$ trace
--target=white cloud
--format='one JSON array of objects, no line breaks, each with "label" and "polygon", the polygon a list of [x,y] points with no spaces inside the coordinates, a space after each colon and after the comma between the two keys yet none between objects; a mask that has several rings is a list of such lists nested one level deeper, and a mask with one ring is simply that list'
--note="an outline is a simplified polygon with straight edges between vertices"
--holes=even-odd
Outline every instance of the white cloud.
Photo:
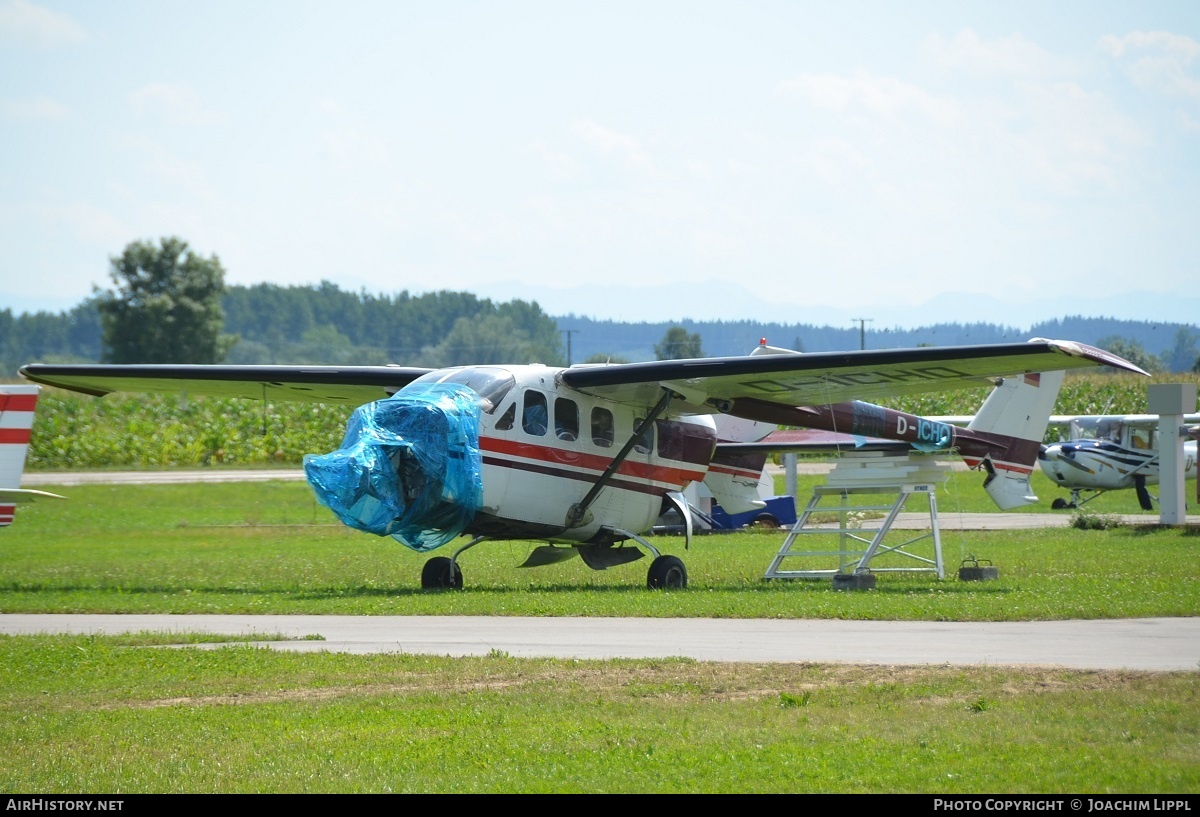
[{"label": "white cloud", "polygon": [[1138,87],[1151,92],[1182,96],[1200,102],[1200,78],[1189,74],[1189,66],[1200,54],[1200,43],[1188,37],[1161,31],[1149,32],[1134,31],[1122,37],[1106,36],[1099,43],[1100,50],[1119,60],[1131,60],[1125,63],[1128,74]]},{"label": "white cloud", "polygon": [[940,65],[985,76],[1036,77],[1067,72],[1070,66],[1068,62],[1046,51],[1035,43],[1019,35],[983,40],[972,29],[962,29],[948,42],[938,34],[928,35],[921,49]]},{"label": "white cloud", "polygon": [[44,223],[64,229],[78,238],[102,246],[117,246],[129,233],[128,226],[124,224],[108,210],[85,202],[76,202],[69,204],[42,204],[30,206],[29,211]]},{"label": "white cloud", "polygon": [[531,146],[534,151],[542,160],[554,180],[562,182],[579,181],[584,175],[583,170],[579,162],[573,157],[566,153],[554,150],[538,139]]},{"label": "white cloud", "polygon": [[375,135],[363,129],[351,128],[342,128],[321,131],[318,138],[321,151],[328,157],[340,163],[359,163],[378,164],[386,162],[388,158],[388,150],[385,142]]},{"label": "white cloud", "polygon": [[214,125],[223,123],[227,117],[223,112],[206,109],[193,89],[187,86],[164,83],[151,83],[129,94],[129,101],[139,115],[150,115],[159,117],[173,124],[196,125]]},{"label": "white cloud", "polygon": [[1161,31],[1150,32],[1134,31],[1122,37],[1110,35],[1101,39],[1098,47],[1115,57],[1122,57],[1127,50],[1156,50],[1188,62],[1200,54],[1200,43],[1184,35],[1177,35]]},{"label": "white cloud", "polygon": [[606,155],[616,153],[625,157],[631,163],[651,173],[655,172],[653,162],[638,140],[601,125],[590,119],[581,119],[572,123],[571,130],[585,142]]},{"label": "white cloud", "polygon": [[953,100],[933,95],[914,85],[889,77],[878,77],[860,71],[852,77],[830,74],[805,74],[780,84],[781,93],[799,98],[819,107],[840,111],[860,108],[879,116],[891,117],[914,111],[941,125],[951,125],[959,116],[958,106]]},{"label": "white cloud", "polygon": [[36,98],[7,100],[0,103],[0,109],[5,117],[13,120],[30,122],[35,121],[63,121],[69,118],[70,112],[66,106],[46,97],[34,97]]},{"label": "white cloud", "polygon": [[34,4],[26,0],[7,0],[0,3],[0,39],[16,43],[30,43],[42,47],[49,47],[86,41],[87,32],[69,16]]}]

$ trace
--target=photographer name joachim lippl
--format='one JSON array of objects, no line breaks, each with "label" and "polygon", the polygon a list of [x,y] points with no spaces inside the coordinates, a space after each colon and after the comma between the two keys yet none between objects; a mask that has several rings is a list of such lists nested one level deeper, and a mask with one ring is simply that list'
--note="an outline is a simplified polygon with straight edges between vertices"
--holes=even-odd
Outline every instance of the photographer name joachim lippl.
[{"label": "photographer name joachim lippl", "polygon": [[1157,799],[1143,800],[1128,800],[1118,799],[1102,800],[1088,799],[1088,811],[1186,811],[1191,812],[1191,803],[1186,800],[1161,800]]}]

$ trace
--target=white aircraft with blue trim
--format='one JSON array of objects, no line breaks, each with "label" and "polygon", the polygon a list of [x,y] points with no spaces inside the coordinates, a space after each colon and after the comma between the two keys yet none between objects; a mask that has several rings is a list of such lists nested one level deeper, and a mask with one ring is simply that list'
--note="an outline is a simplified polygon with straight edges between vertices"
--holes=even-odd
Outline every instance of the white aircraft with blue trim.
[{"label": "white aircraft with blue trim", "polygon": [[[1108,491],[1134,489],[1143,510],[1153,510],[1155,499],[1146,486],[1159,484],[1160,474],[1158,415],[1052,416],[1050,424],[1064,429],[1068,439],[1043,446],[1038,460],[1043,473],[1060,487],[1070,490],[1070,499],[1056,498],[1051,505],[1054,509],[1077,508]],[[1184,478],[1193,481],[1197,476],[1197,436],[1200,432],[1200,426],[1194,426],[1188,430],[1192,438],[1184,442]],[[1200,414],[1188,414],[1182,419],[1185,424],[1200,424]]]},{"label": "white aircraft with blue trim", "polygon": [[[1103,365],[1146,374],[1130,363],[1103,350],[1074,342],[1037,339],[1024,343],[803,354],[761,345],[745,356],[561,368],[536,365],[482,365],[433,370],[395,366],[257,366],[29,364],[20,373],[30,381],[100,396],[113,392],[165,393],[356,404],[340,450],[304,458],[306,475],[318,499],[350,527],[393,538],[417,552],[429,552],[462,536],[471,537],[450,555],[430,558],[421,574],[424,588],[462,588],[459,557],[485,540],[534,540],[546,543],[532,550],[523,566],[542,565],[579,555],[593,569],[608,569],[653,554],[646,581],[650,588],[686,587],[687,571],[678,556],[662,554],[645,536],[666,507],[675,507],[692,528],[682,488],[700,480],[730,514],[762,507],[757,491],[759,471],[721,457],[714,415],[778,424],[805,425],[817,407],[831,408],[846,401],[973,387],[1004,377]],[[1000,464],[1013,440],[1002,434],[978,438],[980,458]]]}]

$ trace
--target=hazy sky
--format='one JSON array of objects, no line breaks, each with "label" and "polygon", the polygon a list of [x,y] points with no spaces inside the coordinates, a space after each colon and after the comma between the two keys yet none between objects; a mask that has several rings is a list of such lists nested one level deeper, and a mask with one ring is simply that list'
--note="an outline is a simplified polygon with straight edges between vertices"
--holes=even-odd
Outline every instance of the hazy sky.
[{"label": "hazy sky", "polygon": [[[131,241],[178,234],[203,255],[219,255],[229,283],[334,284],[375,293],[463,288],[495,299],[534,298],[548,311],[632,320],[738,318],[808,322],[853,314],[898,324],[939,309],[945,319],[1026,325],[1041,318],[1101,311],[1119,318],[1200,321],[1200,2],[647,2],[452,2],[288,2],[0,0],[0,304],[18,311],[67,308],[108,282],[108,259]],[[1003,307],[956,294],[995,297]]]}]

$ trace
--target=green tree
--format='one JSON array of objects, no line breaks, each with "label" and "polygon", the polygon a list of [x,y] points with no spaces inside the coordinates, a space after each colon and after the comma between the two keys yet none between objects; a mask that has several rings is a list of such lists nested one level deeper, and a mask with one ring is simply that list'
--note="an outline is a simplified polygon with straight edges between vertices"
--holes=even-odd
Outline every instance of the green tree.
[{"label": "green tree", "polygon": [[1147,352],[1138,341],[1118,336],[1109,336],[1098,340],[1097,346],[1123,358],[1133,364],[1152,374],[1162,373],[1164,369],[1162,362],[1159,358]]},{"label": "green tree", "polygon": [[509,315],[492,314],[480,318],[462,317],[455,321],[452,329],[439,344],[426,347],[422,353],[420,364],[437,368],[449,366],[524,363],[545,363],[549,365],[560,365],[561,361],[556,350],[550,351],[523,326],[517,325]]},{"label": "green tree", "polygon": [[655,345],[656,360],[669,360],[699,358],[704,356],[701,347],[701,336],[697,333],[690,333],[683,327],[676,326],[668,329],[661,342]]},{"label": "green tree", "polygon": [[189,250],[187,243],[176,237],[162,238],[157,247],[151,242],[134,242],[127,245],[120,256],[112,257],[110,275],[117,290],[97,291],[97,307],[100,313],[102,337],[102,360],[115,363],[183,363],[208,364],[222,361],[237,338],[222,334],[223,315],[219,299],[224,291],[224,271],[215,255],[206,259]]},{"label": "green tree", "polygon": [[1187,327],[1181,327],[1177,330],[1172,348],[1162,352],[1162,361],[1167,371],[1172,372],[1185,372],[1191,369],[1198,354],[1197,344],[1200,340],[1200,335]]}]

